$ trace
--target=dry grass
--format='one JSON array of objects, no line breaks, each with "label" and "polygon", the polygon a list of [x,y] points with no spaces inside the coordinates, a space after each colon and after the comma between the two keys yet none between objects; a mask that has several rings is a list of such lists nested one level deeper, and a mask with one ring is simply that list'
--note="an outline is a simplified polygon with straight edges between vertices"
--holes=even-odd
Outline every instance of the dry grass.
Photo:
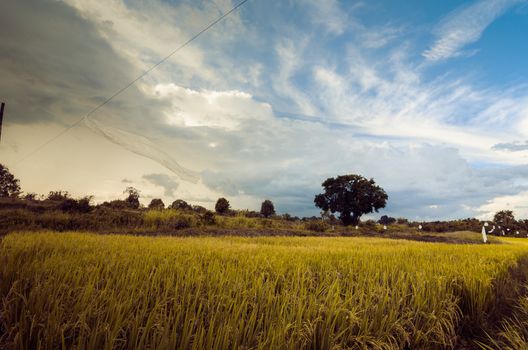
[{"label": "dry grass", "polygon": [[521,239],[499,245],[453,245],[370,238],[258,237],[189,238],[113,236],[77,233],[11,233],[0,242],[0,309],[1,345],[19,349],[60,348],[107,349],[115,348],[246,349],[395,349],[399,348],[428,349],[454,348],[462,328],[471,331],[474,324],[480,324],[498,301],[512,290],[511,272],[528,249]]}]

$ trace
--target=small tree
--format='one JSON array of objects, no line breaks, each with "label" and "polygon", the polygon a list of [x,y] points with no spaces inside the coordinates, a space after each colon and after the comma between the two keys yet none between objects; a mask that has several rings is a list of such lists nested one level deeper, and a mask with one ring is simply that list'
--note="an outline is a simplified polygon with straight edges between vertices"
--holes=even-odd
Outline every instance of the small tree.
[{"label": "small tree", "polygon": [[227,214],[230,208],[230,204],[228,200],[222,197],[217,200],[215,207],[215,211],[219,214]]},{"label": "small tree", "polygon": [[165,207],[164,203],[161,199],[157,198],[153,198],[155,199],[152,199],[148,206],[149,209],[156,210],[163,210]]},{"label": "small tree", "polygon": [[274,205],[271,200],[267,200],[267,199],[263,201],[261,205],[260,214],[266,218],[271,217],[269,216],[275,215],[275,212]]},{"label": "small tree", "polygon": [[139,199],[140,195],[139,196],[139,191],[133,187],[127,187],[123,193],[128,195],[128,196],[125,200],[125,201],[129,207],[134,209],[138,209],[140,205]]},{"label": "small tree", "polygon": [[15,178],[13,174],[11,174],[8,168],[1,164],[0,165],[0,197],[18,197],[20,193],[20,189],[19,180]]},{"label": "small tree", "polygon": [[501,226],[501,228],[512,228],[516,223],[516,221],[512,211],[510,210],[504,210],[496,213],[493,220],[496,225]]},{"label": "small tree", "polygon": [[385,207],[388,197],[385,191],[380,187],[376,185],[373,179],[369,180],[359,175],[346,175],[333,178],[329,178],[322,183],[325,190],[324,193],[316,195],[314,201],[315,205],[325,211],[329,210],[333,213],[340,212],[340,218],[344,225],[357,225],[361,215],[377,211],[381,208]]}]

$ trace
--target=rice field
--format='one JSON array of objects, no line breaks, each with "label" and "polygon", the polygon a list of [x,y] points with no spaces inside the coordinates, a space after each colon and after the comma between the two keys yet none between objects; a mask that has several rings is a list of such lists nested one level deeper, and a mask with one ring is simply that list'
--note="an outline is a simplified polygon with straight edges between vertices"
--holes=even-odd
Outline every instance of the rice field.
[{"label": "rice field", "polygon": [[0,242],[0,348],[33,349],[300,349],[452,349],[473,338],[485,343],[485,334],[495,326],[496,320],[513,299],[521,294],[528,271],[526,261],[528,245],[523,239],[500,240],[504,244],[460,245],[371,238],[317,237],[192,237],[182,238],[47,232],[10,234]]}]

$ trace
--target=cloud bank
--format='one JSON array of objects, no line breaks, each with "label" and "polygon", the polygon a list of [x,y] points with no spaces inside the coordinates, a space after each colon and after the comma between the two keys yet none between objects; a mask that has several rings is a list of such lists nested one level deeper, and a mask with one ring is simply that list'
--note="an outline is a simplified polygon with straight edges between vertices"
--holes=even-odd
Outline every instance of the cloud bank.
[{"label": "cloud bank", "polygon": [[[411,30],[417,23],[367,20],[365,13],[378,13],[368,4],[349,7],[343,2],[294,1],[271,4],[251,2],[96,113],[86,124],[90,131],[77,128],[63,140],[66,147],[52,147],[39,153],[41,171],[50,175],[58,163],[66,173],[60,177],[49,175],[48,186],[66,185],[71,193],[91,190],[103,199],[121,195],[123,177],[135,186],[148,186],[147,195],[163,198],[166,203],[179,198],[211,207],[218,196],[228,196],[234,206],[256,209],[263,199],[271,198],[279,211],[302,215],[318,214],[312,200],[325,178],[352,172],[373,178],[389,193],[389,204],[382,214],[420,219],[455,218],[487,214],[505,203],[503,198],[514,198],[512,206],[521,210],[528,186],[527,160],[523,144],[510,141],[528,139],[528,86],[514,82],[499,86],[483,84],[473,77],[454,73],[448,68],[439,72],[429,63],[461,55],[469,44],[476,44],[488,26],[518,2],[493,0],[472,2],[422,27],[436,27],[436,39],[424,53]],[[115,1],[102,3],[84,0],[48,1],[6,1],[0,15],[3,26],[0,37],[8,49],[0,53],[0,67],[6,74],[0,82],[0,93],[7,98],[11,117],[6,142],[13,146],[0,148],[7,159],[15,159],[29,150],[28,130],[55,128],[75,121],[233,5],[232,1],[211,2]],[[95,159],[91,169],[67,167],[64,159]],[[32,184],[31,165],[20,169],[20,177]],[[43,185],[27,189],[37,193],[51,190]],[[100,184],[86,185],[96,174]],[[34,133],[31,139],[39,139],[40,133]],[[104,162],[105,180],[100,173]]]}]

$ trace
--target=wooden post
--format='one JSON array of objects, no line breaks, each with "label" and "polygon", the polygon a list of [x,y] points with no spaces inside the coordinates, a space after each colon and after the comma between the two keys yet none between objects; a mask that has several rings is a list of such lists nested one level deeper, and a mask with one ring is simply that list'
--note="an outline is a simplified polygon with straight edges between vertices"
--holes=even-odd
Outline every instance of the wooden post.
[{"label": "wooden post", "polygon": [[6,104],[2,102],[0,106],[0,143],[1,141],[2,125],[4,109],[5,105]]}]

